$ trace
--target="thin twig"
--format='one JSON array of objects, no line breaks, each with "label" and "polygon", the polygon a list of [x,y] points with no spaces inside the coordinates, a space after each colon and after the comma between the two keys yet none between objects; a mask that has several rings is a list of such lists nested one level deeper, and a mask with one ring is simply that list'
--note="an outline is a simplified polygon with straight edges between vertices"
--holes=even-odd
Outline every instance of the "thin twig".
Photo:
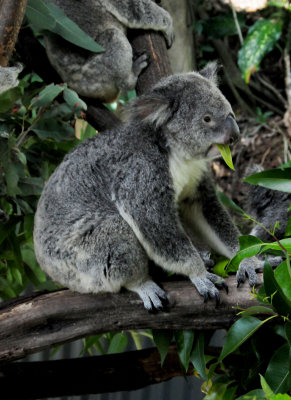
[{"label": "thin twig", "polygon": [[21,147],[28,133],[32,130],[35,125],[39,120],[43,114],[46,109],[46,107],[41,107],[43,108],[40,108],[36,117],[29,127],[28,128],[28,129],[20,133],[20,134],[17,139],[16,144],[17,147]]},{"label": "thin twig", "polygon": [[236,10],[235,9],[232,3],[232,1],[230,1],[230,4],[232,11],[233,16],[237,31],[241,46],[243,45],[243,41],[244,41],[242,33],[237,16]]},{"label": "thin twig", "polygon": [[260,82],[262,84],[267,88],[273,93],[276,95],[276,96],[285,107],[287,106],[287,102],[285,98],[281,95],[277,89],[264,79],[263,78],[263,77],[258,74],[256,74],[256,77]]}]

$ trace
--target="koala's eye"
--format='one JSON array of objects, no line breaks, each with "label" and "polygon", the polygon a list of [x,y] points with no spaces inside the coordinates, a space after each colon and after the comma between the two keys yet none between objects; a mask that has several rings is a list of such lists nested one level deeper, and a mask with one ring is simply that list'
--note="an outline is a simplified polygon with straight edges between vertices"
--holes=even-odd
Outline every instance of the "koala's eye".
[{"label": "koala's eye", "polygon": [[203,119],[205,121],[203,122],[210,123],[211,121],[211,117],[209,115],[205,115]]}]

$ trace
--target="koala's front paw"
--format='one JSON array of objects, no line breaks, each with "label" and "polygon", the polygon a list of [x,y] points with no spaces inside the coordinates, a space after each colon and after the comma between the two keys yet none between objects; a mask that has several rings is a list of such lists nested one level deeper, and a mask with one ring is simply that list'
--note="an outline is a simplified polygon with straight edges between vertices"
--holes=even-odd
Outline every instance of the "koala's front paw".
[{"label": "koala's front paw", "polygon": [[238,288],[242,282],[243,284],[248,276],[249,282],[249,284],[251,287],[255,285],[257,281],[256,268],[257,270],[260,266],[260,261],[255,257],[250,257],[252,258],[247,258],[243,260],[240,264],[239,268],[236,275],[237,281],[237,286]]},{"label": "koala's front paw", "polygon": [[207,272],[205,276],[206,277],[202,277],[192,278],[191,280],[193,284],[194,284],[198,291],[204,298],[204,302],[205,302],[210,298],[215,298],[216,300],[216,305],[217,307],[220,303],[220,297],[219,292],[215,285],[220,289],[225,289],[228,294],[228,287],[224,280],[220,277],[214,274]]},{"label": "koala's front paw", "polygon": [[128,289],[132,290],[138,293],[144,304],[144,307],[150,312],[162,311],[166,310],[167,306],[169,305],[169,301],[166,294],[157,284],[152,281],[147,281],[139,286],[135,287],[128,287]]}]

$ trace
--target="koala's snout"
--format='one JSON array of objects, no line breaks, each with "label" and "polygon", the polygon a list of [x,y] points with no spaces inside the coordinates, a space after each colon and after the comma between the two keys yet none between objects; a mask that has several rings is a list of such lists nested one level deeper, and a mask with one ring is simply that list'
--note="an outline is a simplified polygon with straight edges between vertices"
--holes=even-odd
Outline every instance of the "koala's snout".
[{"label": "koala's snout", "polygon": [[231,144],[235,142],[239,137],[239,132],[240,134],[239,128],[233,116],[230,113],[226,119],[224,124],[223,131],[223,144]]}]

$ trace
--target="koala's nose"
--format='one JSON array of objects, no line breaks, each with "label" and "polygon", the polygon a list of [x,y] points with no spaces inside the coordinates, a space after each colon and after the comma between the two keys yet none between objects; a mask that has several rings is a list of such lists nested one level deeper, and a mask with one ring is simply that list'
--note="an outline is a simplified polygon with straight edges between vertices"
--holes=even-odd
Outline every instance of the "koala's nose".
[{"label": "koala's nose", "polygon": [[240,133],[239,128],[233,116],[231,115],[230,115],[226,118],[223,130],[224,142],[225,144],[229,143],[231,144],[235,142],[238,138]]}]

